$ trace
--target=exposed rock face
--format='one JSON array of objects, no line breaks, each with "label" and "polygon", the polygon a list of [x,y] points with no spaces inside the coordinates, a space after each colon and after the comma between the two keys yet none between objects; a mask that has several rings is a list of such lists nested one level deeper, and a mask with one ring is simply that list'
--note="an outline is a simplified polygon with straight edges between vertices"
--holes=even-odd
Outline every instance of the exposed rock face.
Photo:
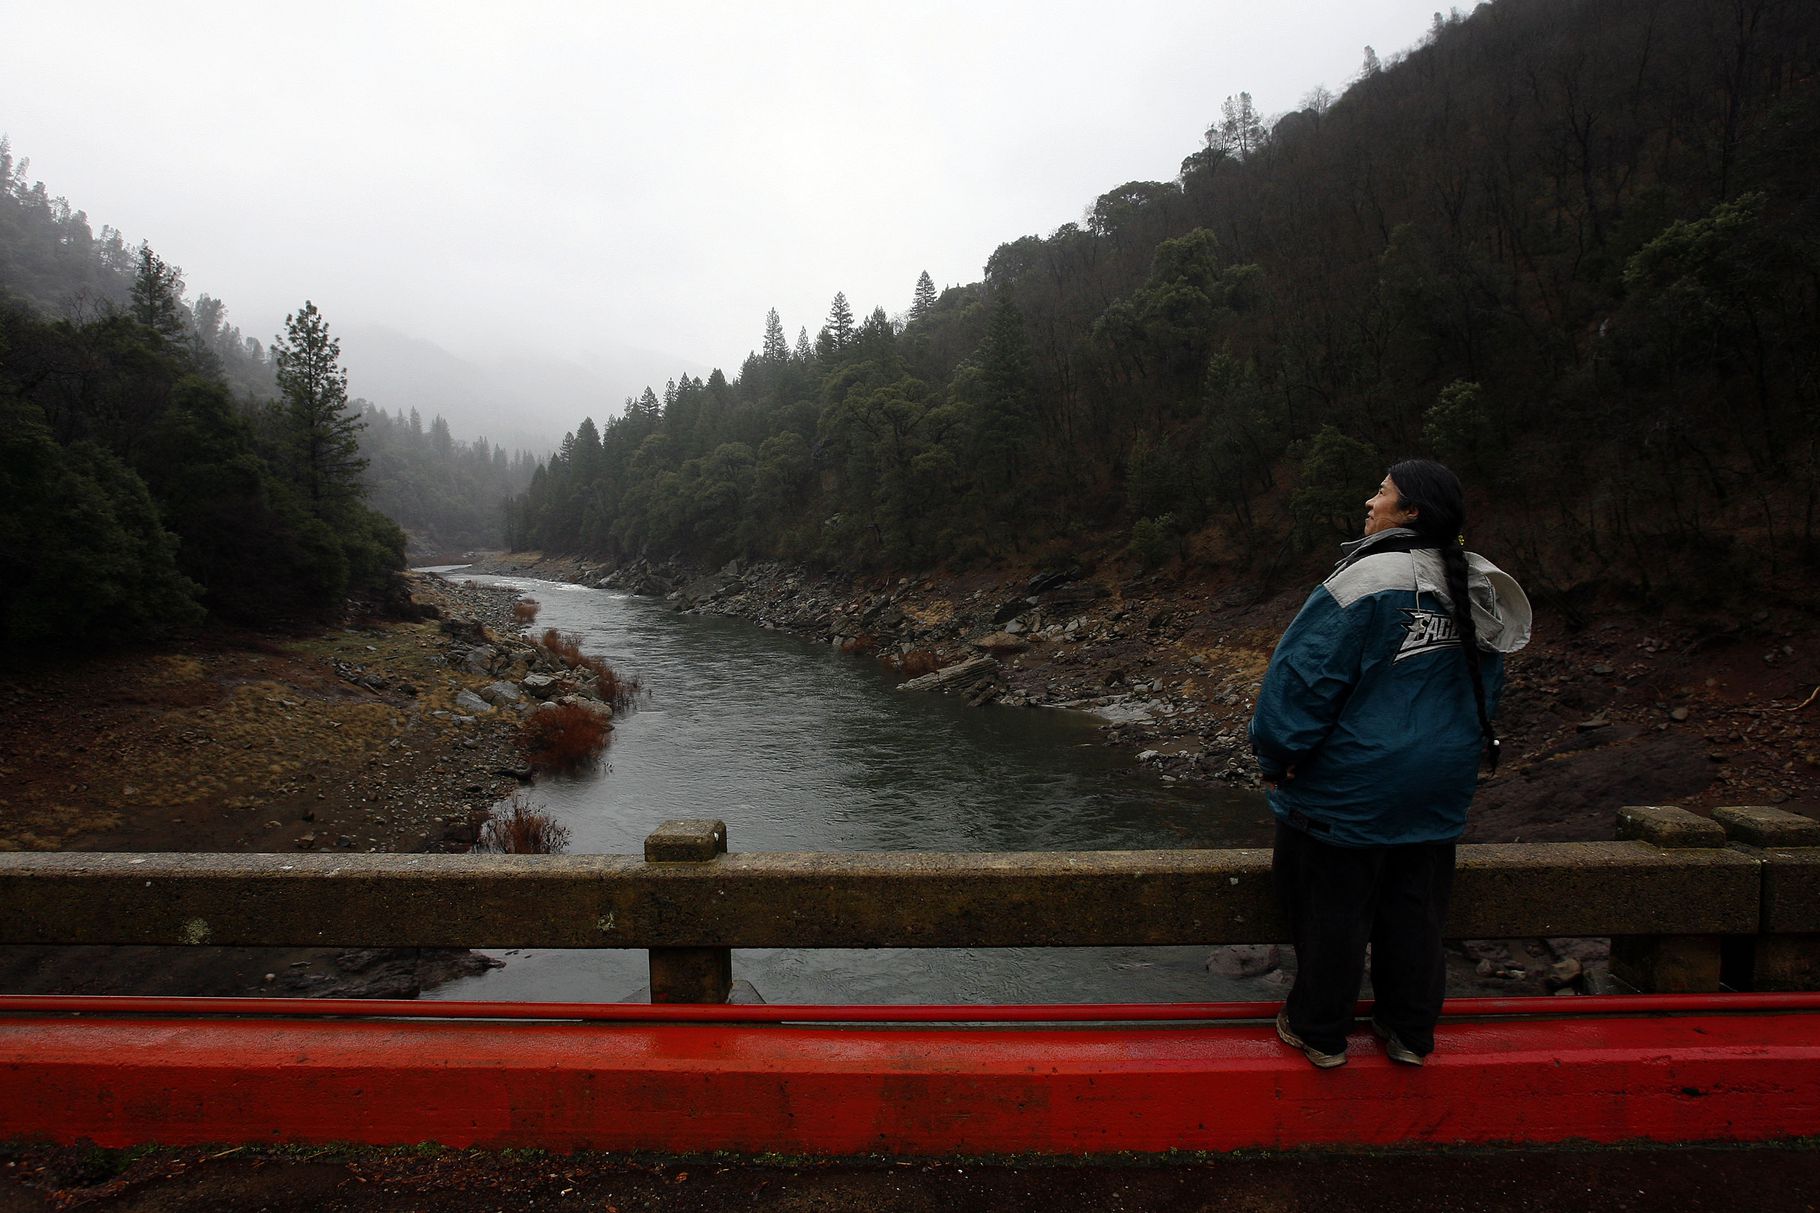
[{"label": "exposed rock face", "polygon": [[641,559],[611,571],[592,583],[598,588],[613,589],[642,596],[662,597],[678,589],[685,582],[686,572],[672,562],[654,563]]}]

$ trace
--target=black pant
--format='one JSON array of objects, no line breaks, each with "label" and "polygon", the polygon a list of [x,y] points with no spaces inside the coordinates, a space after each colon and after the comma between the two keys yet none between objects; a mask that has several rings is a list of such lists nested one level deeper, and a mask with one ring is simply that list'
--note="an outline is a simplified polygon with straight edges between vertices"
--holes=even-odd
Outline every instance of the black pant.
[{"label": "black pant", "polygon": [[1286,1005],[1290,1027],[1310,1046],[1328,1053],[1342,1052],[1360,991],[1369,941],[1376,1017],[1416,1053],[1429,1054],[1444,994],[1446,966],[1441,938],[1453,881],[1456,846],[1451,842],[1353,848],[1332,845],[1278,822],[1272,869],[1277,895],[1288,920],[1298,969]]}]

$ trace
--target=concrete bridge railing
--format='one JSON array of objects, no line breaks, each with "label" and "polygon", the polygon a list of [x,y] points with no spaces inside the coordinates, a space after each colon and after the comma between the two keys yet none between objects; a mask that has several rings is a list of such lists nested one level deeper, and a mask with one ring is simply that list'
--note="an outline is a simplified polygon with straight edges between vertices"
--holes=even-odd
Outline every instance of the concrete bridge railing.
[{"label": "concrete bridge railing", "polygon": [[[655,1001],[725,1001],[733,948],[1002,947],[1259,943],[1287,937],[1271,889],[1269,852],[1261,849],[1037,853],[729,853],[722,821],[670,821],[647,838],[643,856],[0,853],[0,944],[77,944],[647,949]],[[1720,809],[1709,820],[1675,808],[1624,808],[1614,842],[1462,845],[1448,934],[1452,937],[1611,936],[1614,973],[1642,990],[1820,989],[1820,822],[1771,808]]]}]

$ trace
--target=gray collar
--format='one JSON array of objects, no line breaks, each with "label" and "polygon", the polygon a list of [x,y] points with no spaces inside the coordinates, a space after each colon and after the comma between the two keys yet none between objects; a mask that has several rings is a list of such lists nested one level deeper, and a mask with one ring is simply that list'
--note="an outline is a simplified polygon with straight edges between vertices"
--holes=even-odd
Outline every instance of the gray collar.
[{"label": "gray collar", "polygon": [[1371,549],[1383,542],[1395,538],[1409,537],[1416,538],[1418,534],[1412,528],[1402,527],[1394,527],[1341,544],[1342,556],[1335,566],[1336,571],[1371,553]]}]

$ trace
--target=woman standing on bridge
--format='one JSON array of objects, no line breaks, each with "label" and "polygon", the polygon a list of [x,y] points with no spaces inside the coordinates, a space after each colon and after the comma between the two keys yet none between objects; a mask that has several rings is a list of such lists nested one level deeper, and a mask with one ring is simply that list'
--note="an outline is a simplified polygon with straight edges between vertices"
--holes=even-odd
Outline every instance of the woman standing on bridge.
[{"label": "woman standing on bridge", "polygon": [[1278,644],[1264,678],[1249,733],[1276,821],[1274,876],[1297,958],[1297,975],[1276,1026],[1279,1037],[1322,1069],[1342,1065],[1370,944],[1375,1029],[1393,1060],[1419,1066],[1432,1049],[1446,981],[1442,938],[1456,854],[1482,757],[1495,769],[1499,744],[1491,725],[1503,679],[1502,656],[1528,643],[1530,606],[1514,579],[1463,547],[1464,501],[1458,478],[1437,462],[1408,459],[1393,466],[1368,504],[1363,538],[1346,545],[1336,569],[1311,595]]}]

